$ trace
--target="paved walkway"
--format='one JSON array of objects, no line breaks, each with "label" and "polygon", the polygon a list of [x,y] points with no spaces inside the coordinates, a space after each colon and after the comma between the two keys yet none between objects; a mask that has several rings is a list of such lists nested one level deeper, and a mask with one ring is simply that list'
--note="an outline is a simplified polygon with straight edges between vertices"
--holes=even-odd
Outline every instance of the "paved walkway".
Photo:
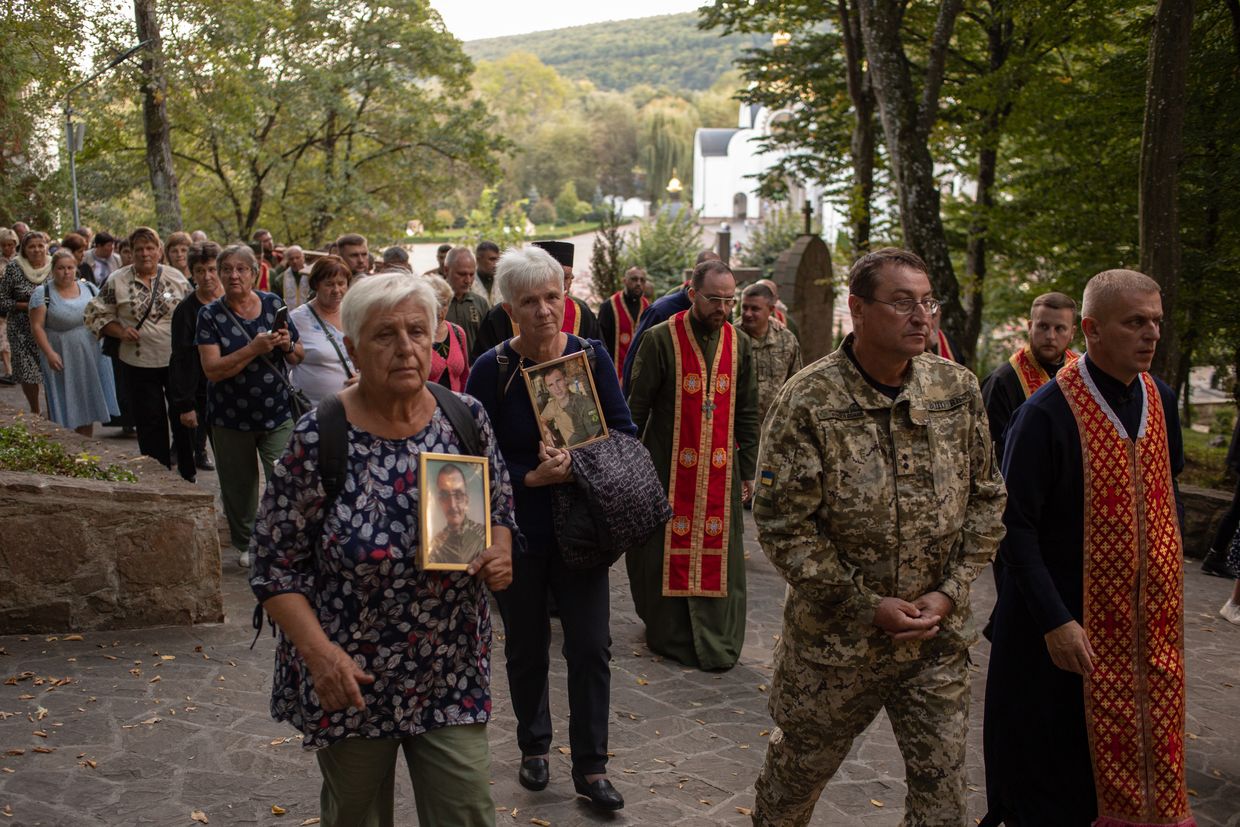
[{"label": "paved walkway", "polygon": [[[302,824],[317,816],[318,771],[313,757],[301,750],[293,729],[271,721],[267,710],[273,640],[265,634],[251,651],[251,597],[242,571],[228,558],[223,568],[228,620],[219,626],[0,638],[0,825],[192,825],[191,812],[203,811],[212,824]],[[544,824],[693,825],[745,824],[770,725],[765,706],[773,645],[779,634],[783,584],[753,541],[751,525],[748,562],[749,632],[741,664],[725,674],[704,674],[655,657],[644,647],[642,627],[633,611],[622,566],[613,570],[612,780],[626,797],[628,807],[613,818],[594,815],[572,792],[569,771],[564,668],[555,631],[551,703],[556,727],[550,788],[530,794],[515,783],[518,757],[500,645],[496,646],[494,722],[490,728],[498,825]],[[1186,568],[1186,627],[1189,658],[1188,781],[1200,826],[1240,825],[1240,632],[1216,616],[1230,584],[1201,575],[1194,563]],[[887,721],[881,716],[858,742],[817,808],[813,825],[897,825],[902,817],[902,763]],[[988,645],[977,647],[969,758],[971,824],[984,810],[980,715]],[[398,824],[417,824],[407,777],[398,779]],[[988,573],[974,592],[974,611],[984,618],[994,598]]]}]

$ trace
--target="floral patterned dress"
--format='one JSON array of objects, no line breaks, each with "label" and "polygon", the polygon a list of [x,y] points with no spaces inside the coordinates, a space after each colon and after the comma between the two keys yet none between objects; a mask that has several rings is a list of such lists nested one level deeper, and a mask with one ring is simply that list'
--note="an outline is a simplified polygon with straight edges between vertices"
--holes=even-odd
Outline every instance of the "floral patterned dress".
[{"label": "floral patterned dress", "polygon": [[[349,425],[347,467],[343,490],[325,514],[325,494],[318,470],[318,413],[313,412],[300,420],[263,496],[250,548],[255,557],[251,586],[259,602],[282,593],[301,593],[307,598],[329,639],[343,648],[376,682],[361,687],[366,709],[326,712],[321,708],[311,674],[283,633],[277,637],[271,711],[275,720],[288,721],[303,733],[303,747],[314,750],[348,737],[403,738],[444,726],[487,722],[490,716],[491,619],[485,584],[461,571],[421,571],[418,562],[420,540],[418,471],[420,452],[462,453],[463,446],[443,412],[437,407],[428,426],[410,439],[383,439]],[[511,483],[486,412],[473,397],[462,396],[474,415],[489,462],[492,525],[508,527],[517,538]]]}]

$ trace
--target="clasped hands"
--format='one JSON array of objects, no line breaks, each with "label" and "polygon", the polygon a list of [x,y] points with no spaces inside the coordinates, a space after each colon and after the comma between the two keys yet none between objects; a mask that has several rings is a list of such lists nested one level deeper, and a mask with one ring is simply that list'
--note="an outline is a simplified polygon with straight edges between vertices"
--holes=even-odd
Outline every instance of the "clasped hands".
[{"label": "clasped hands", "polygon": [[572,467],[570,450],[551,447],[540,441],[538,453],[540,464],[525,475],[524,484],[528,487],[534,487],[565,483],[572,480]]},{"label": "clasped hands", "polygon": [[935,637],[940,629],[940,622],[954,610],[954,602],[942,592],[931,591],[910,602],[894,597],[883,597],[875,610],[872,622],[896,641],[925,640]]}]

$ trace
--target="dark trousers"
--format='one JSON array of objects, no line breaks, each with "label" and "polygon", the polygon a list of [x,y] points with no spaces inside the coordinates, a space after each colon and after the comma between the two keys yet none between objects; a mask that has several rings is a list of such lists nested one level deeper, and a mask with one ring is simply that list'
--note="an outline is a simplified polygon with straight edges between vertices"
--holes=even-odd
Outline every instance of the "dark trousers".
[{"label": "dark trousers", "polygon": [[[196,481],[197,467],[196,463],[197,457],[205,455],[209,432],[206,416],[206,397],[202,396],[195,399],[194,409],[197,415],[198,427],[194,429],[185,429],[188,435],[188,439],[194,449],[188,453],[177,449],[177,469],[183,478],[189,481]],[[179,416],[174,414],[175,418],[179,420]]]},{"label": "dark trousers", "polygon": [[548,594],[554,597],[563,630],[570,718],[569,739],[574,770],[581,775],[604,772],[607,761],[610,679],[610,649],[608,567],[579,571],[566,569],[557,551],[526,552],[514,559],[514,579],[510,588],[496,594],[505,626],[505,655],[511,698],[517,722],[517,737],[522,756],[548,754],[553,736],[548,697],[550,629]]},{"label": "dark trousers", "polygon": [[1221,554],[1226,555],[1240,523],[1240,480],[1238,480],[1231,504],[1228,511],[1224,515],[1216,532],[1211,548]]},{"label": "dark trousers", "polygon": [[[144,455],[151,457],[168,468],[172,468],[172,451],[176,451],[178,468],[193,467],[193,442],[187,429],[181,425],[178,415],[174,413],[171,403],[167,368],[151,368],[137,367],[121,362],[140,451]],[[184,464],[188,455],[188,467]],[[171,444],[168,438],[171,429]]]},{"label": "dark trousers", "polygon": [[109,424],[116,427],[133,428],[133,422],[130,398],[124,370],[124,364],[117,356],[111,356],[110,360],[112,365],[118,404],[120,413],[117,417],[113,417]]}]

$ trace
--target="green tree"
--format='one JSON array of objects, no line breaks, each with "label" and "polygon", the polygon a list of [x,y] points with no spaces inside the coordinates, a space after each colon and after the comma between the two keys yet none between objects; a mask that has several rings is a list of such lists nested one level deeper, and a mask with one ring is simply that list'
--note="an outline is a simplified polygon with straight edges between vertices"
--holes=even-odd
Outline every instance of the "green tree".
[{"label": "green tree", "polygon": [[556,213],[560,221],[571,223],[579,220],[590,211],[590,204],[581,200],[578,196],[575,183],[570,180],[564,183],[556,197],[555,202]]},{"label": "green tree", "polygon": [[625,266],[625,242],[622,228],[624,220],[617,208],[612,205],[607,205],[602,212],[602,217],[593,242],[591,260],[591,276],[595,294],[604,300],[621,288]]},{"label": "green tree", "polygon": [[702,230],[692,210],[684,209],[673,215],[670,211],[661,211],[653,218],[641,221],[636,231],[626,240],[625,267],[639,266],[646,270],[655,288],[656,294],[664,292],[681,283],[684,271],[692,267],[701,242]]},{"label": "green tree", "polygon": [[740,257],[743,265],[761,268],[764,277],[770,277],[778,257],[794,243],[802,229],[803,223],[801,214],[785,206],[768,212],[764,217],[763,223],[751,232],[742,249]]},{"label": "green tree", "polygon": [[700,124],[696,111],[684,99],[663,97],[650,102],[640,111],[639,160],[645,174],[645,196],[654,202],[666,197],[665,188],[674,173],[687,188],[691,184],[694,135]]},{"label": "green tree", "polygon": [[481,194],[477,207],[469,211],[462,235],[461,242],[473,247],[482,240],[494,241],[502,249],[522,246],[527,236],[526,229],[527,216],[524,209],[527,203],[524,199],[501,205],[494,189],[486,187]]}]

